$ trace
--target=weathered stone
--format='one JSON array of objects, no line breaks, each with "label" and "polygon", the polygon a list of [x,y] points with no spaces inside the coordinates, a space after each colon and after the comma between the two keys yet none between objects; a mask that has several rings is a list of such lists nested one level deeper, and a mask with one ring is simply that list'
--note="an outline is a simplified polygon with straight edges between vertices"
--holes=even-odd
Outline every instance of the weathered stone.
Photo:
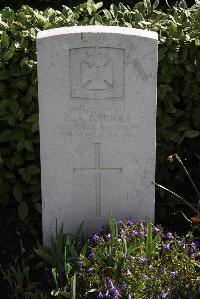
[{"label": "weathered stone", "polygon": [[47,243],[51,234],[55,234],[56,220],[58,224],[63,223],[66,232],[74,233],[82,221],[84,221],[84,230],[87,234],[93,232],[99,225],[106,224],[110,210],[116,219],[132,216],[136,220],[143,219],[149,216],[154,220],[154,188],[153,183],[155,171],[155,141],[156,119],[156,87],[157,65],[157,34],[153,32],[119,27],[93,26],[81,27],[76,26],[49,30],[39,33],[37,38],[39,94],[40,130],[41,153],[43,214],[43,228],[44,242]]}]

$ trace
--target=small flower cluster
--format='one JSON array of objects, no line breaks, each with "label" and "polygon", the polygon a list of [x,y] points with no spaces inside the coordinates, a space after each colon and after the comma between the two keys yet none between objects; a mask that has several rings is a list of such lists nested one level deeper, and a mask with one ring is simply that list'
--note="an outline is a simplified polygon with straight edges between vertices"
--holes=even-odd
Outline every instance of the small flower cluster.
[{"label": "small flower cluster", "polygon": [[200,282],[199,269],[200,265],[199,260],[199,245],[189,236],[182,238],[171,232],[164,233],[161,227],[156,227],[149,223],[141,222],[138,224],[129,219],[117,222],[114,226],[103,227],[90,237],[88,245],[88,252],[85,256],[81,256],[80,267],[77,276],[78,286],[81,288],[84,284],[84,298],[113,298],[118,299],[122,298],[126,299],[141,298],[150,299],[193,298],[200,298]]}]

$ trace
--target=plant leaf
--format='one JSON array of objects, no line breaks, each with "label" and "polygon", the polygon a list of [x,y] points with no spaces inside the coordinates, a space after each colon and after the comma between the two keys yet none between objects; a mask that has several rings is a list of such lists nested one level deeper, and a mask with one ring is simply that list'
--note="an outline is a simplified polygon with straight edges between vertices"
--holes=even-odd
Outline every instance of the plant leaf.
[{"label": "plant leaf", "polygon": [[22,197],[22,192],[20,188],[18,187],[20,186],[14,186],[13,190],[13,194],[15,198],[17,201],[21,201]]},{"label": "plant leaf", "polygon": [[18,213],[21,220],[24,221],[26,219],[28,212],[28,206],[26,202],[25,201],[21,201],[18,207]]}]

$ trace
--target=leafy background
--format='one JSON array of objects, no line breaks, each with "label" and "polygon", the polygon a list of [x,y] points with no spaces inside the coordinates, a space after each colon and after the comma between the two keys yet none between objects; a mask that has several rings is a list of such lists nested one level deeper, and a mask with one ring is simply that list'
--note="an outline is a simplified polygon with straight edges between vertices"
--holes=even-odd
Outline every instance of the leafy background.
[{"label": "leafy background", "polygon": [[[22,5],[28,5],[34,8],[36,8],[42,10],[46,9],[48,7],[61,10],[62,9],[62,5],[65,5],[71,8],[85,2],[84,0],[80,1],[76,0],[18,0],[20,1],[12,0],[2,0],[0,4],[0,9],[2,9],[7,6],[15,10],[19,9]],[[132,7],[137,3],[140,1],[136,0],[121,0],[123,1],[115,0],[111,1],[107,0],[104,0],[103,3],[104,8],[108,8],[109,7],[111,2],[117,6],[120,2],[131,7]],[[172,7],[176,2],[176,0],[171,0],[166,3],[166,1],[161,1],[160,6],[165,7],[166,7],[168,2],[169,2]],[[188,0],[186,1],[189,7],[194,4],[196,0]]]},{"label": "leafy background", "polygon": [[[62,6],[61,10],[49,8],[43,11],[24,6],[17,10],[6,7],[0,11],[0,151],[0,203],[2,216],[0,221],[2,233],[1,243],[5,245],[4,239],[8,237],[6,232],[10,229],[10,238],[24,238],[25,242],[33,242],[34,238],[38,238],[41,227],[41,203],[38,112],[37,85],[37,67],[35,42],[37,33],[42,30],[58,27],[67,26],[97,24],[123,26],[150,30],[158,32],[159,36],[158,100],[157,121],[157,157],[156,180],[188,198],[191,202],[196,200],[195,196],[182,169],[176,164],[168,165],[165,158],[173,153],[179,154],[192,174],[197,186],[200,181],[199,162],[198,155],[200,148],[199,138],[200,134],[200,101],[200,8],[198,0],[194,6],[190,7],[184,0],[180,1],[174,7],[166,6],[164,10],[160,8],[158,0],[153,2],[146,0],[130,7],[116,1],[110,7],[105,3],[88,0],[72,9],[67,6]],[[157,191],[157,222],[170,224],[175,222],[182,226],[183,219],[179,213],[175,218],[173,214],[182,209],[189,213],[180,202],[174,200],[167,194]],[[21,2],[12,2],[12,6],[16,9]],[[58,5],[54,2],[46,1],[47,5]],[[37,1],[34,5],[40,7],[41,1]],[[69,2],[69,6],[73,7],[74,1]]]}]

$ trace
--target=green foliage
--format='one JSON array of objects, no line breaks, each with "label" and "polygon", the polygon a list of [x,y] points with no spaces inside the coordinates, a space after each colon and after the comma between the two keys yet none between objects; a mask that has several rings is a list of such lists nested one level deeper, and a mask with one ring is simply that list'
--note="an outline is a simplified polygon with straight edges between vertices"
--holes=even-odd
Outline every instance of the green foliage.
[{"label": "green foliage", "polygon": [[[77,278],[77,283],[78,297],[83,298],[84,294],[88,294],[88,298],[102,298],[106,297],[111,298],[156,298],[160,297],[173,298],[188,298],[191,296],[198,299],[197,288],[200,282],[199,271],[200,265],[198,259],[199,251],[189,235],[185,238],[181,238],[170,232],[164,233],[161,228],[156,227],[148,220],[147,224],[143,223],[136,224],[131,219],[120,221],[117,226],[118,233],[116,236],[116,229],[113,230],[113,225],[100,229],[90,238],[87,255],[81,257],[80,270],[76,272]],[[111,216],[109,223],[115,223]],[[110,257],[111,251],[109,250],[112,246],[112,256]]]},{"label": "green foliage", "polygon": [[51,293],[52,296],[59,297],[74,299],[76,295],[76,275],[74,272],[74,266],[79,257],[80,251],[84,254],[87,243],[83,246],[82,251],[80,246],[81,242],[81,238],[80,236],[82,229],[82,223],[74,236],[64,234],[62,224],[55,238],[51,237],[51,242],[49,246],[39,246],[35,249],[35,253],[40,256],[47,265],[51,267],[51,274],[53,278],[55,289]]},{"label": "green foliage", "polygon": [[149,259],[150,259],[154,258],[154,254],[155,256],[156,254],[157,247],[160,242],[160,233],[157,233],[154,238],[154,235],[151,221],[152,220],[148,219],[147,224],[147,230],[146,243],[145,252],[144,256]]},{"label": "green foliage", "polygon": [[[195,215],[194,216],[200,217],[199,204],[200,196],[200,192],[198,188],[194,182],[190,174],[186,168],[184,164],[180,158],[176,153],[175,155],[168,156],[168,161],[169,159],[170,163],[174,162],[178,162],[180,164],[189,180],[192,186],[193,187],[197,197],[197,201],[193,204],[189,199],[185,199],[184,197],[179,195],[163,186],[159,184],[155,183],[154,184],[162,190],[167,191],[173,198],[177,199],[181,202],[182,202],[193,211],[193,214],[195,211]],[[183,216],[190,222],[193,222],[187,218],[182,211]],[[197,158],[200,159],[200,158],[197,154]]]},{"label": "green foliage", "polygon": [[[1,0],[0,5],[0,9],[2,9],[5,7],[9,7],[16,10],[20,8],[23,5],[28,5],[35,8],[42,10],[43,10],[49,7],[60,10],[62,9],[62,5],[67,5],[72,8],[73,7],[85,1],[75,0],[25,0],[17,0],[19,1],[11,0]],[[140,1],[136,0],[123,0],[121,1],[124,5],[128,5],[132,7],[138,2]],[[111,3],[111,1],[107,0],[104,0],[104,5],[105,7],[109,7]],[[195,0],[186,0],[186,1],[190,7],[191,6],[195,3]],[[161,7],[166,7],[167,5],[166,1],[161,1]],[[118,0],[112,0],[113,4],[118,5],[120,1]],[[174,0],[170,0],[170,5],[174,5],[176,1]]]},{"label": "green foliage", "polygon": [[[154,226],[148,218],[147,223],[142,222],[136,223],[130,219],[126,219],[116,222],[110,214],[108,225],[98,229],[82,247],[79,237],[82,226],[80,226],[76,236],[68,238],[63,232],[63,225],[59,230],[58,234],[52,240],[50,245],[35,250],[39,256],[39,261],[32,253],[25,263],[23,253],[21,265],[17,260],[14,266],[9,266],[6,271],[1,269],[4,277],[8,284],[10,298],[29,299],[45,299],[54,297],[75,299],[90,298],[152,298],[165,297],[170,299],[175,298],[199,298],[200,291],[199,262],[200,249],[197,242],[193,241],[190,234],[180,238],[172,232],[163,232],[162,228]],[[35,270],[38,275],[33,275]]]},{"label": "green foliage", "polygon": [[[139,3],[132,9],[122,3],[112,4],[109,9],[102,7],[103,3],[89,0],[72,9],[64,5],[61,11],[49,8],[42,12],[25,5],[17,12],[7,7],[0,12],[0,123],[1,130],[0,137],[0,204],[4,206],[11,205],[17,209],[19,217],[23,221],[30,219],[32,213],[41,211],[40,171],[39,150],[38,105],[37,94],[36,51],[35,42],[37,33],[42,30],[65,26],[98,24],[124,26],[157,31],[159,35],[158,100],[157,123],[157,176],[160,182],[169,184],[170,176],[169,170],[163,163],[167,156],[173,152],[185,153],[189,148],[191,152],[199,152],[200,145],[197,141],[200,134],[199,126],[200,112],[199,104],[200,84],[200,8],[198,4],[192,8],[188,8],[186,2],[182,0],[165,12],[158,9],[159,1],[146,1]],[[195,159],[193,167],[198,181],[199,178],[198,166]]]},{"label": "green foliage", "polygon": [[60,228],[59,232],[56,234],[56,238],[51,237],[51,241],[50,246],[45,246],[39,245],[37,249],[35,249],[35,251],[44,261],[48,263],[51,267],[59,269],[62,271],[66,270],[67,271],[68,266],[67,262],[70,257],[70,260],[76,260],[78,256],[77,248],[78,246],[77,245],[80,240],[80,235],[79,235],[82,228],[82,224],[78,230],[76,235],[74,236],[64,234],[63,229],[63,224]]},{"label": "green foliage", "polygon": [[4,279],[5,280],[6,280],[9,286],[10,292],[13,298],[20,299],[20,298],[29,299],[33,298],[32,296],[36,291],[37,285],[35,282],[31,282],[30,280],[29,273],[29,267],[24,264],[24,262],[20,263],[17,259],[14,264],[16,265],[10,266],[8,268],[6,272],[2,271]]},{"label": "green foliage", "polygon": [[[67,288],[66,284],[64,289],[58,287],[58,283],[57,279],[58,273],[57,274],[56,269],[52,269],[52,272],[54,279],[56,287],[51,293],[51,294],[53,297],[66,298],[75,299],[76,297],[76,274],[74,273],[70,280],[71,284],[69,284],[69,289],[67,292]],[[68,274],[69,276],[69,273]]]}]

